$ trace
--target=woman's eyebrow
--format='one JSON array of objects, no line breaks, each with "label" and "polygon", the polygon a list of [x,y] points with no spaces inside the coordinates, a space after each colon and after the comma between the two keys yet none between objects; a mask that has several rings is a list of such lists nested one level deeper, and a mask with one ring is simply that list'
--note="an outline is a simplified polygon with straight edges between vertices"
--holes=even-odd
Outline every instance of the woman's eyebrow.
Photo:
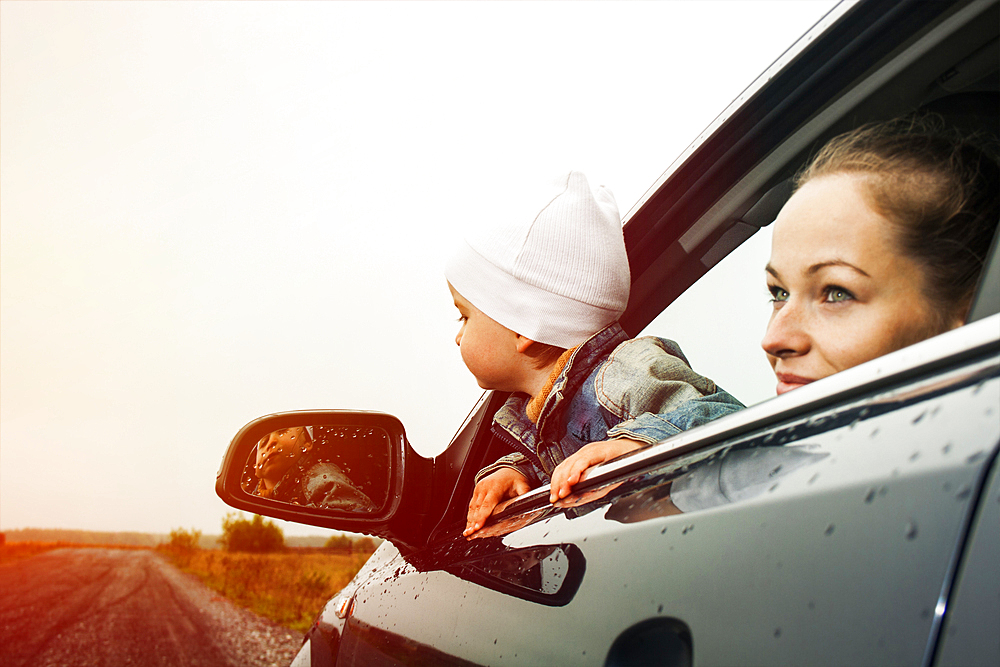
[{"label": "woman's eyebrow", "polygon": [[843,260],[830,260],[812,265],[807,269],[807,274],[812,275],[825,268],[829,267],[840,266],[849,268],[867,277],[871,277],[868,273],[851,263]]}]

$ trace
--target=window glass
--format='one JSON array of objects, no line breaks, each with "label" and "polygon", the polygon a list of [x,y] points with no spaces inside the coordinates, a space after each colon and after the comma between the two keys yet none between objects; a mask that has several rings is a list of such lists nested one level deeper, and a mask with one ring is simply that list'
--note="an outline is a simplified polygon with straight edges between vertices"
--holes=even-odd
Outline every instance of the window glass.
[{"label": "window glass", "polygon": [[651,335],[671,339],[678,343],[695,370],[711,379],[747,406],[775,396],[776,380],[760,344],[765,332],[771,308],[769,294],[766,288],[764,269],[770,254],[771,227],[764,227],[707,273],[669,306],[643,330],[642,335]]}]

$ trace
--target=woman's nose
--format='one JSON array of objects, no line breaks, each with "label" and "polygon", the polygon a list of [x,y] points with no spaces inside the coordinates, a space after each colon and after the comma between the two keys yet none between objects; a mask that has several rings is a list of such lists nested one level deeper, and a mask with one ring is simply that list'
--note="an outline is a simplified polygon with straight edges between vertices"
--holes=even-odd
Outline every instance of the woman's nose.
[{"label": "woman's nose", "polygon": [[460,347],[461,346],[462,334],[464,330],[464,324],[459,330],[457,334],[456,333],[455,341],[456,345]]},{"label": "woman's nose", "polygon": [[786,301],[783,306],[774,312],[768,324],[766,332],[761,344],[762,348],[768,355],[779,358],[785,358],[795,356],[800,356],[808,352],[810,347],[810,340],[804,320],[804,314],[798,306]]}]

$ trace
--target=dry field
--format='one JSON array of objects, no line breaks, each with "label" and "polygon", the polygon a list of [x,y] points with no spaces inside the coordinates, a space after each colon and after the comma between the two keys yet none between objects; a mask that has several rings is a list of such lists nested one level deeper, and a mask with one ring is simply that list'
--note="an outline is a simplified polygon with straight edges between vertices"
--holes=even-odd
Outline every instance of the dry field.
[{"label": "dry field", "polygon": [[180,552],[162,549],[169,554],[178,567],[197,576],[209,587],[240,605],[283,626],[305,633],[328,599],[349,582],[367,559],[370,553],[301,553],[289,552],[264,554],[231,553],[215,550],[198,550]]}]

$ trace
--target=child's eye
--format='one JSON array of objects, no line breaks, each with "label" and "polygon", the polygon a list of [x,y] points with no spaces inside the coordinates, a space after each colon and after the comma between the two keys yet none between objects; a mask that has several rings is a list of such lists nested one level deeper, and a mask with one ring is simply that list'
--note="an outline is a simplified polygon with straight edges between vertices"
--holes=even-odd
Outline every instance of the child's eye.
[{"label": "child's eye", "polygon": [[854,295],[849,291],[836,285],[832,285],[825,288],[825,301],[831,303],[840,303],[852,300],[854,300]]},{"label": "child's eye", "polygon": [[784,302],[788,300],[789,294],[786,290],[776,285],[769,285],[768,288],[772,297],[771,301],[772,303],[779,302]]}]

